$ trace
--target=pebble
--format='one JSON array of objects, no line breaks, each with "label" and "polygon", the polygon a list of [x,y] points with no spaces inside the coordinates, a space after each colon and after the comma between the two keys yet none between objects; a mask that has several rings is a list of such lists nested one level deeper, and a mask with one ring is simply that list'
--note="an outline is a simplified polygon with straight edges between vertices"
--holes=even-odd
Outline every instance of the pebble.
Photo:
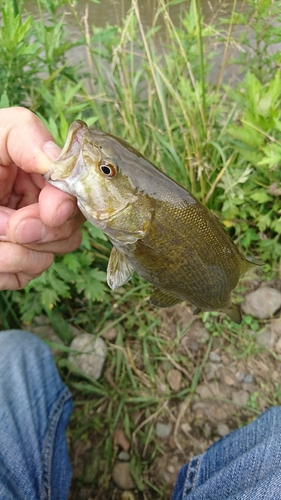
[{"label": "pebble", "polygon": [[110,326],[111,324],[111,322],[110,321],[105,323],[103,330],[105,330],[101,335],[103,338],[109,341],[114,341],[117,336],[117,332],[116,328]]},{"label": "pebble", "polygon": [[253,381],[253,376],[250,374],[246,374],[244,378],[244,383],[249,384],[251,384]]},{"label": "pebble", "polygon": [[181,424],[181,429],[184,434],[188,436],[188,435],[191,431],[192,430],[191,426],[188,422],[184,422],[186,423]]},{"label": "pebble", "polygon": [[269,330],[267,330],[257,335],[256,340],[257,343],[263,347],[270,348],[272,348],[274,344],[276,339],[276,335],[271,331]]},{"label": "pebble", "polygon": [[191,340],[189,345],[189,349],[193,352],[197,352],[199,350],[200,346],[200,344],[195,340]]},{"label": "pebble", "polygon": [[119,462],[114,465],[112,472],[112,478],[115,484],[120,488],[124,490],[130,490],[135,488],[135,483],[130,473],[130,467],[128,462]]},{"label": "pebble", "polygon": [[123,462],[128,462],[130,459],[130,454],[124,451],[121,451],[118,455],[118,459]]},{"label": "pebble", "polygon": [[269,327],[270,325],[270,330],[278,336],[280,337],[281,335],[281,321],[279,317],[278,319],[274,319],[270,322]]},{"label": "pebble", "polygon": [[[57,344],[64,345],[62,341],[58,336],[51,324],[48,322],[48,318],[40,316],[37,316],[34,321],[35,325],[30,325],[28,330],[36,335],[43,340],[46,339]],[[63,355],[63,351],[56,347],[52,346],[51,351],[54,357],[59,357]],[[45,318],[45,323],[43,322]]]},{"label": "pebble", "polygon": [[219,363],[221,362],[221,358],[218,353],[217,353],[213,351],[212,351],[209,356],[209,360],[214,363]]},{"label": "pebble", "polygon": [[208,398],[219,397],[223,397],[223,395],[219,386],[217,382],[211,382],[208,384],[200,384],[197,386],[196,393],[203,399]]},{"label": "pebble", "polygon": [[173,391],[177,392],[180,390],[181,384],[181,373],[180,371],[175,369],[171,369],[167,374],[167,380],[170,387]]},{"label": "pebble", "polygon": [[164,424],[166,423],[157,422],[155,428],[155,430],[156,436],[162,439],[165,439],[169,437],[171,433],[172,429],[172,425],[170,423]]},{"label": "pebble", "polygon": [[167,466],[167,471],[172,474],[176,473],[175,472],[175,468],[174,465],[170,464]]},{"label": "pebble", "polygon": [[246,374],[245,373],[244,371],[238,371],[236,374],[236,378],[238,382],[243,382],[244,379]]},{"label": "pebble", "polygon": [[248,402],[249,396],[249,394],[244,390],[233,391],[232,398],[233,402],[243,406],[246,406]]},{"label": "pebble", "polygon": [[220,378],[221,382],[226,385],[231,387],[236,385],[236,383],[235,376],[233,372],[226,368],[221,371]]},{"label": "pebble", "polygon": [[207,362],[204,367],[204,372],[206,380],[209,381],[213,380],[215,378],[216,374],[220,367],[218,363],[215,363]]},{"label": "pebble", "polygon": [[281,293],[273,288],[267,287],[262,287],[246,295],[244,301],[241,305],[243,312],[252,316],[259,319],[266,319],[272,317],[275,313],[281,306]]},{"label": "pebble", "polygon": [[278,351],[276,352],[280,354],[281,352],[281,338],[279,339],[278,340],[275,345],[275,350]]},{"label": "pebble", "polygon": [[217,428],[217,434],[222,437],[228,434],[229,434],[230,430],[228,426],[226,424],[222,423],[218,423]]},{"label": "pebble", "polygon": [[80,370],[88,376],[93,379],[97,380],[101,375],[102,370],[106,357],[107,347],[103,339],[99,337],[95,339],[92,335],[88,333],[84,333],[74,338],[71,343],[70,347],[78,351],[82,351],[82,353],[74,354],[69,354],[69,360],[76,368]]},{"label": "pebble", "polygon": [[210,389],[209,385],[201,384],[197,386],[196,392],[202,399],[209,398],[213,397],[213,393],[212,392]]}]

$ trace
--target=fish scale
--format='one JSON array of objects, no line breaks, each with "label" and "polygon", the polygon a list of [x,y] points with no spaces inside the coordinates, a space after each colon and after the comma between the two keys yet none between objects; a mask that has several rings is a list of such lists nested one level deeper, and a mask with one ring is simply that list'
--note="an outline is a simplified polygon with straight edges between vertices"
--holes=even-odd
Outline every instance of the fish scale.
[{"label": "fish scale", "polygon": [[142,155],[124,141],[93,127],[89,129],[84,122],[78,120],[71,124],[61,155],[52,165],[45,177],[54,186],[76,197],[78,206],[89,222],[105,232],[114,246],[108,263],[107,280],[112,290],[126,283],[134,271],[154,285],[155,288],[149,300],[158,307],[168,307],[180,302],[186,301],[195,307],[196,311],[223,311],[238,324],[241,320],[241,314],[238,306],[231,303],[231,293],[238,283],[240,276],[250,268],[264,263],[256,259],[247,260],[240,252],[215,216],[189,192],[158,169]]}]

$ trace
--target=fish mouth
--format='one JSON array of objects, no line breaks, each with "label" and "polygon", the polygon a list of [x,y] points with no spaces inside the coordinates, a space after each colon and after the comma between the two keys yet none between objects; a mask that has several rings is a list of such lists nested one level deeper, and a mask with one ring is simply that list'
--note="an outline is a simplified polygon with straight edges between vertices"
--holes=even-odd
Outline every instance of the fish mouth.
[{"label": "fish mouth", "polygon": [[84,122],[80,120],[76,120],[70,125],[65,144],[64,145],[58,158],[53,162],[49,171],[44,175],[44,179],[45,179],[49,182],[54,181],[58,181],[63,180],[69,177],[74,169],[80,154],[83,145],[85,133],[88,131],[88,127]]},{"label": "fish mouth", "polygon": [[43,178],[49,182],[51,179],[52,171],[50,170],[45,174],[44,174]]}]

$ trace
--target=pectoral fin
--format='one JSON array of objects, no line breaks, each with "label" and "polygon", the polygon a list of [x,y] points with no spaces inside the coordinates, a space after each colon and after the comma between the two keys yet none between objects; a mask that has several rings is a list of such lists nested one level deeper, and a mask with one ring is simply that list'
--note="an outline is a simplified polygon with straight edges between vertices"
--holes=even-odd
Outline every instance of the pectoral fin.
[{"label": "pectoral fin", "polygon": [[134,269],[128,262],[122,254],[113,246],[110,256],[107,269],[107,282],[110,288],[113,290],[121,286],[127,282],[131,277],[133,273]]},{"label": "pectoral fin", "polygon": [[150,298],[150,303],[158,307],[167,308],[165,307],[170,307],[181,302],[183,302],[183,300],[165,291],[159,289],[155,289]]}]

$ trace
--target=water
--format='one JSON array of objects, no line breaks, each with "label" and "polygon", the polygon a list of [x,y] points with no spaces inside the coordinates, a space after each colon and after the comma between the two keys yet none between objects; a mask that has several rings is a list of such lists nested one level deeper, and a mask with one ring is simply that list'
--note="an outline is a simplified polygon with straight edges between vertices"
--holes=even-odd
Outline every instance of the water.
[{"label": "water", "polygon": [[[90,25],[94,24],[98,27],[104,27],[108,24],[121,24],[131,6],[131,0],[103,0],[98,4],[83,0],[78,2],[77,9],[80,17],[84,17],[85,13],[86,5],[88,5],[88,17]],[[220,0],[211,1],[207,0],[201,0],[202,11],[205,22],[208,23],[212,22],[220,16],[230,16],[233,5],[233,0],[220,1]],[[140,0],[138,2],[143,25],[147,28],[151,27],[152,20],[157,9],[158,4],[158,0]],[[168,8],[170,16],[175,24],[178,25],[179,17],[190,5],[190,0],[186,0]],[[238,12],[245,2],[238,0],[236,9]],[[69,16],[69,23],[74,25],[72,16]],[[66,6],[66,12],[70,11]]]},{"label": "water", "polygon": [[[92,25],[102,28],[108,25],[120,25],[131,7],[133,0],[101,0],[98,4],[91,1],[83,0],[79,0],[75,8],[83,25],[85,18],[90,34]],[[218,27],[219,18],[223,17],[230,18],[234,0],[201,0],[203,19],[206,24],[216,24]],[[145,31],[151,27],[156,12],[159,8],[159,0],[138,0],[141,19]],[[168,7],[169,14],[174,24],[178,27],[180,18],[185,11],[190,8],[190,0],[184,0],[172,6]],[[78,39],[81,35],[79,28],[68,4],[64,4],[63,11],[69,28],[69,32],[73,39]],[[210,44],[210,51],[215,49],[216,57],[214,61],[214,70],[211,79],[214,84],[219,77],[223,57],[224,45],[222,42],[214,47]],[[69,51],[68,55],[68,59],[71,64],[79,66],[80,62],[86,59],[85,48],[80,46]],[[229,66],[224,71],[224,81],[228,81],[235,80],[237,76],[237,67]],[[162,49],[164,26],[161,27],[161,16],[156,24],[160,27],[159,36],[154,38],[155,48],[160,50]],[[29,2],[26,5],[29,11],[35,18],[38,17],[37,3]],[[236,0],[236,12],[241,11],[245,3],[244,0]],[[235,29],[236,34],[245,28],[237,26],[233,29]],[[234,54],[229,52],[229,57]],[[164,1],[166,5],[170,2]]]},{"label": "water", "polygon": [[[87,18],[87,23],[91,30],[92,25],[102,28],[108,25],[121,25],[132,5],[132,0],[101,0],[99,4],[94,3],[86,0],[79,0],[76,9],[81,20]],[[201,0],[202,13],[205,24],[218,24],[218,19],[222,17],[230,18],[233,6],[233,0]],[[156,12],[159,8],[159,0],[139,0],[138,2],[142,24],[145,30],[150,29]],[[180,18],[186,10],[190,8],[190,0],[185,0],[168,8],[169,14],[174,24],[178,27]],[[214,70],[211,79],[214,84],[219,75],[224,49],[224,45],[221,43],[215,47],[217,55],[214,64]],[[68,5],[64,7],[67,22],[73,35],[79,37],[79,29]],[[70,60],[71,64],[80,63],[86,56],[83,48],[79,47],[70,52],[68,56]],[[236,78],[237,68],[228,66],[224,71],[224,81],[229,81]],[[159,36],[154,38],[156,49],[161,49],[163,37]],[[238,12],[243,9],[244,4],[244,0],[236,0],[236,11]],[[243,29],[237,26],[235,29],[236,33]],[[163,25],[159,32],[161,36],[164,32]],[[160,16],[157,25],[161,24],[162,20]],[[30,5],[32,12],[34,3]],[[211,45],[210,50],[215,50]],[[164,4],[170,3],[166,0]]]}]

